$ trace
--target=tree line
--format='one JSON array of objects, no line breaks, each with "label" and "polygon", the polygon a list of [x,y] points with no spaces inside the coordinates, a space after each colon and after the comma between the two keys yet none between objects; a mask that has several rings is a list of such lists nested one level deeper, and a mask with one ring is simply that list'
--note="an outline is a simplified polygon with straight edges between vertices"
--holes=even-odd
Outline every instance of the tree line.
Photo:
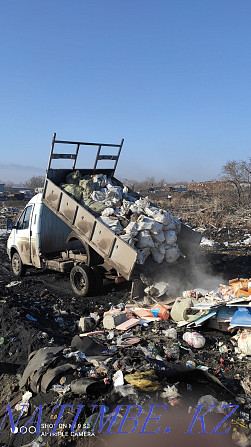
[{"label": "tree line", "polygon": [[[247,161],[239,160],[241,161],[231,160],[221,167],[221,174],[219,179],[230,183],[233,187],[234,194],[237,202],[240,206],[250,201],[251,189],[251,157]],[[164,179],[158,180],[153,177],[148,177],[144,180],[140,181],[133,179],[125,178],[121,181],[135,191],[145,190],[151,188],[162,188],[168,185],[168,181]],[[34,176],[25,182],[25,187],[33,192],[34,192],[36,187],[43,187],[45,178],[42,176]],[[176,182],[176,184],[185,184],[188,182]]]}]

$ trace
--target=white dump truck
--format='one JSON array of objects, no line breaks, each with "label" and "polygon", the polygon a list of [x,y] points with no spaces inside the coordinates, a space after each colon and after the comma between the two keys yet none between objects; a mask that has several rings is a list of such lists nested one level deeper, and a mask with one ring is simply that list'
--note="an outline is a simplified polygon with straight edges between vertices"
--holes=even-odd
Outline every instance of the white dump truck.
[{"label": "white dump truck", "polygon": [[[139,251],[123,237],[112,228],[100,217],[100,213],[87,201],[75,196],[65,183],[67,176],[74,180],[78,176],[83,179],[90,178],[94,176],[105,176],[118,190],[125,187],[114,175],[123,144],[123,140],[118,144],[89,143],[57,140],[54,132],[43,192],[36,195],[30,200],[12,230],[7,243],[7,251],[12,265],[12,269],[15,276],[24,276],[27,267],[46,268],[57,271],[70,273],[70,281],[73,291],[79,296],[85,296],[95,291],[95,287],[101,285],[104,277],[132,279],[138,259]],[[188,258],[192,256],[200,241],[200,235],[181,223],[181,228],[177,237],[180,250]],[[80,150],[87,146],[98,149],[93,169],[77,168],[76,164]],[[52,160],[65,159],[72,160],[74,165],[69,169],[52,167]],[[105,160],[113,162],[113,168],[98,168],[98,163]],[[56,148],[60,145],[72,149],[72,151],[57,153]],[[127,187],[127,194],[132,194],[134,201],[141,198]],[[116,155],[107,155],[102,152],[108,149],[116,150]]]}]

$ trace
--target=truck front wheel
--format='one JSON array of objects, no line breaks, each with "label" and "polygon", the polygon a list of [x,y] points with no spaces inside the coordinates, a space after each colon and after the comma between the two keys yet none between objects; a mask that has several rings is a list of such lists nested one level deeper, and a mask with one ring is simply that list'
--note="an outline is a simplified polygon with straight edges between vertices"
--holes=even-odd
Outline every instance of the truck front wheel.
[{"label": "truck front wheel", "polygon": [[83,297],[86,296],[91,293],[94,287],[95,281],[94,275],[90,267],[87,266],[83,264],[79,264],[81,265],[74,266],[71,271],[70,274],[70,282],[72,289],[76,295]]},{"label": "truck front wheel", "polygon": [[12,257],[11,263],[12,267],[13,274],[17,277],[19,277],[24,276],[26,271],[26,267],[22,262],[19,254],[17,253],[19,252],[15,252]]}]

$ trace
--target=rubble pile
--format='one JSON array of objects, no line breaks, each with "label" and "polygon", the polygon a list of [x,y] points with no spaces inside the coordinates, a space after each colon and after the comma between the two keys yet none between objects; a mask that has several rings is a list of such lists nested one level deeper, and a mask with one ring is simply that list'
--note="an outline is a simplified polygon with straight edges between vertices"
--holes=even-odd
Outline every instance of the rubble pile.
[{"label": "rubble pile", "polygon": [[66,176],[66,183],[59,186],[72,196],[91,212],[95,215],[106,225],[124,241],[137,250],[138,254],[137,262],[142,265],[150,254],[157,264],[161,264],[164,260],[168,263],[173,263],[180,257],[180,251],[177,242],[177,235],[179,234],[181,226],[179,219],[172,216],[166,211],[151,205],[148,198],[138,198],[137,194],[130,192],[126,186],[116,185],[115,180],[101,174],[81,176],[80,172],[76,170]]}]

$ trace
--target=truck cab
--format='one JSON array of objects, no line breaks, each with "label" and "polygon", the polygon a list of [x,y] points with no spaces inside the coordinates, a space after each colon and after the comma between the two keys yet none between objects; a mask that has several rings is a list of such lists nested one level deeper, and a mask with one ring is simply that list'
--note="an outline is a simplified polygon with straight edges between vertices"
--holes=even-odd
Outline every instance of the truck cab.
[{"label": "truck cab", "polygon": [[42,195],[41,193],[34,196],[23,210],[11,232],[7,242],[7,252],[12,264],[12,269],[15,276],[24,276],[27,266],[33,266],[39,268],[44,267],[44,256],[49,257],[58,252],[66,248],[66,242],[68,235],[72,232],[71,228],[55,215],[46,205],[42,203]]}]

